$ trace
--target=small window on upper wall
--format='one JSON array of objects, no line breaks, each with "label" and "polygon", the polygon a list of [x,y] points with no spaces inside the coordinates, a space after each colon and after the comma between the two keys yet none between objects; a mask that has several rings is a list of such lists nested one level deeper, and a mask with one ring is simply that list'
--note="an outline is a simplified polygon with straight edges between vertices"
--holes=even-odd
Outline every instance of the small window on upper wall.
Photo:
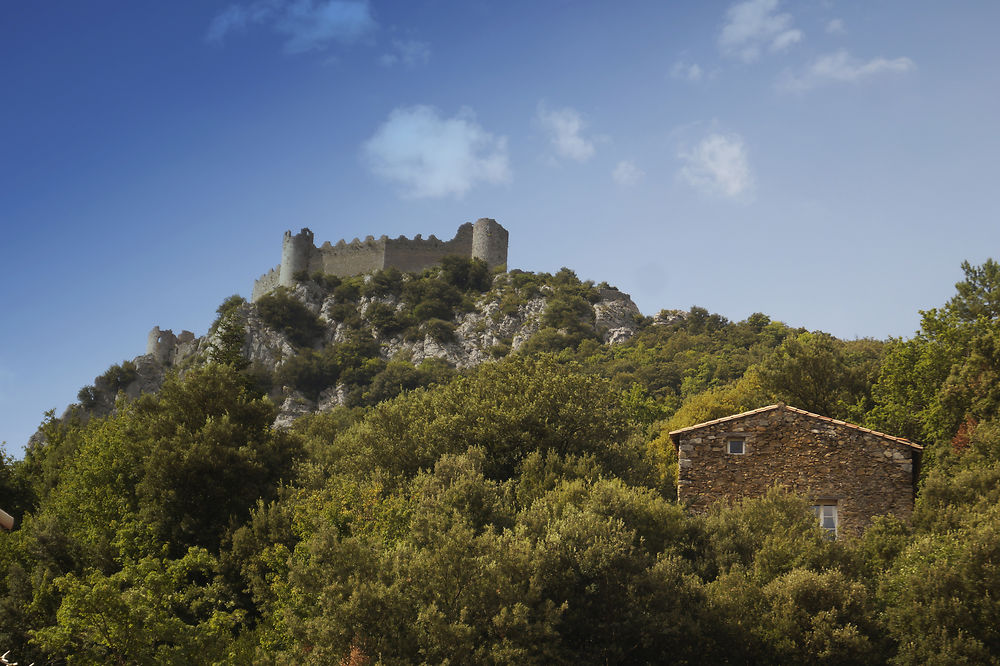
[{"label": "small window on upper wall", "polygon": [[745,453],[745,441],[741,438],[731,438],[727,440],[727,452],[730,454],[734,454],[741,455]]}]

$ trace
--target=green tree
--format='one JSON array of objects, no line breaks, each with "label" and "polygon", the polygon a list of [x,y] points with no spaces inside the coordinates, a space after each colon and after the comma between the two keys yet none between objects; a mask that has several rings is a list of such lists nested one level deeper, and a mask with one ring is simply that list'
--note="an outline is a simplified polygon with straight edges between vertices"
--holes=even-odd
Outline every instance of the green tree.
[{"label": "green tree", "polygon": [[55,581],[63,596],[57,615],[57,625],[34,631],[32,639],[50,655],[65,658],[69,664],[180,664],[220,662],[226,657],[233,630],[239,625],[242,615],[213,578],[217,564],[205,550],[193,549],[176,561],[148,557],[127,564],[121,571],[109,576],[93,569],[82,575],[69,574]]},{"label": "green tree", "polygon": [[209,349],[209,360],[214,363],[230,365],[239,371],[249,367],[249,362],[243,351],[246,336],[245,323],[245,312],[246,300],[237,295],[233,295],[225,300],[217,310],[218,316],[211,329],[211,345]]},{"label": "green tree", "polygon": [[764,360],[759,367],[759,376],[764,389],[788,404],[813,412],[832,417],[859,419],[869,408],[871,385],[875,379],[881,354],[881,345],[874,341],[864,339],[845,344],[827,333],[807,333],[785,339],[775,353]]}]

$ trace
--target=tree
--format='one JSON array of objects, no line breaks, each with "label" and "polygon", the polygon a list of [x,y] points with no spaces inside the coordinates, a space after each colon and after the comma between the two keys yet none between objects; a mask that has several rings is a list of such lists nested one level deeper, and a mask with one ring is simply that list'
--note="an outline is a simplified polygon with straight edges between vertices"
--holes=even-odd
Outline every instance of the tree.
[{"label": "tree", "polygon": [[776,397],[794,406],[826,416],[857,419],[867,411],[871,388],[881,355],[881,345],[875,341],[863,340],[845,343],[826,333],[806,333],[785,339],[777,350],[760,364],[759,373],[762,386]]},{"label": "tree", "polygon": [[237,370],[243,370],[249,366],[249,361],[244,354],[243,349],[246,337],[245,322],[245,312],[246,300],[237,295],[233,295],[225,300],[217,309],[218,317],[212,328],[211,345],[209,351],[209,360],[215,363],[230,365]]},{"label": "tree", "polygon": [[981,318],[992,320],[1000,319],[1000,265],[991,258],[979,266],[973,266],[967,261],[962,262],[961,266],[966,278],[955,285],[957,294],[949,300],[946,307],[964,321],[971,322]]},{"label": "tree", "polygon": [[120,571],[109,576],[93,569],[82,575],[69,574],[56,581],[62,593],[56,625],[35,631],[32,639],[51,655],[66,658],[73,664],[181,664],[219,662],[226,656],[232,633],[243,617],[213,577],[217,564],[203,549],[192,549],[177,561],[148,557],[129,563]]}]

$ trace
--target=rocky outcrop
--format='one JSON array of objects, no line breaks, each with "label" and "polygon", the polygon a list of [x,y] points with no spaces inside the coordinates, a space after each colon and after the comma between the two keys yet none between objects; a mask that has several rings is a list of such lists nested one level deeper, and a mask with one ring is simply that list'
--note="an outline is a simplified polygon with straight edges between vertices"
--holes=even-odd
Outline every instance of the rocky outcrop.
[{"label": "rocky outcrop", "polygon": [[594,305],[595,319],[595,326],[600,333],[604,342],[608,344],[618,344],[628,341],[635,333],[638,325],[642,319],[642,315],[638,308],[628,295],[612,288],[600,289],[600,301]]},{"label": "rocky outcrop", "polygon": [[[460,370],[496,359],[520,348],[542,327],[542,318],[553,289],[542,285],[534,296],[523,300],[517,307],[502,307],[494,291],[483,295],[472,311],[455,315],[453,333],[446,342],[427,335],[417,340],[407,339],[401,334],[380,335],[372,326],[369,330],[380,348],[380,356],[385,360],[403,358],[417,365],[427,359],[441,359]],[[212,348],[222,344],[221,331],[215,330],[200,338],[185,330],[178,335],[155,326],[148,336],[147,353],[131,361],[126,384],[119,386],[102,386],[99,378],[84,405],[73,405],[70,409],[83,409],[93,415],[105,415],[112,412],[119,390],[130,398],[159,390],[168,372],[181,372],[206,360]],[[255,304],[244,303],[234,312],[244,329],[243,355],[257,368],[273,373],[298,352],[286,335],[269,327],[260,316]],[[642,315],[629,296],[613,288],[602,288],[593,307],[595,329],[606,344],[619,344],[631,339],[642,322]],[[318,318],[325,328],[317,347],[344,342],[357,327],[336,319],[337,303],[335,296],[314,282],[304,282],[289,289],[289,293]],[[342,385],[324,389],[314,401],[296,391],[279,388],[280,411],[274,426],[287,427],[302,414],[329,410],[345,402],[347,392]],[[363,322],[375,306],[387,305],[400,311],[406,307],[395,296],[361,297],[356,305]]]}]

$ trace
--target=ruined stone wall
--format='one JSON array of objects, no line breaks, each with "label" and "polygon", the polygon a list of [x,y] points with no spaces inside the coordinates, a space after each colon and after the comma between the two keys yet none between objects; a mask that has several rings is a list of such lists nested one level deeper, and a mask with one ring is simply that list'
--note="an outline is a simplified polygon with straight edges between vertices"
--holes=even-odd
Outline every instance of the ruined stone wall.
[{"label": "ruined stone wall", "polygon": [[419,233],[413,240],[402,237],[386,241],[385,267],[394,267],[403,272],[412,272],[421,271],[440,262],[443,257],[451,255],[472,257],[473,224],[465,223],[459,227],[455,237],[448,241],[439,240],[433,235],[424,240]]},{"label": "ruined stone wall", "polygon": [[383,268],[386,251],[386,242],[385,237],[377,240],[369,236],[362,242],[356,238],[350,243],[346,243],[342,240],[335,245],[326,242],[318,251],[314,260],[310,265],[310,273],[317,271],[341,277],[359,274]]},{"label": "ruined stone wall", "polygon": [[[791,408],[780,407],[672,434],[679,450],[678,497],[696,511],[704,511],[711,503],[764,495],[771,486],[781,486],[815,501],[826,500],[836,501],[840,534],[859,534],[875,515],[891,514],[908,521],[912,512],[914,493],[914,471],[919,459],[919,450],[902,443],[856,427],[804,414]],[[745,451],[742,455],[727,453],[727,439],[743,437]]]},{"label": "ruined stone wall", "polygon": [[454,255],[484,259],[490,268],[507,264],[508,232],[493,219],[483,218],[474,223],[462,223],[453,239],[444,242],[432,235],[425,240],[419,234],[411,240],[402,236],[396,239],[367,237],[364,242],[354,239],[350,244],[342,240],[333,246],[328,242],[318,249],[314,244],[312,233],[308,228],[293,236],[289,230],[284,233],[282,252],[282,264],[257,280],[252,291],[252,301],[256,301],[262,296],[279,286],[293,286],[295,274],[303,270],[312,273],[317,271],[342,277],[393,267],[405,272],[418,272],[439,263],[444,256]]},{"label": "ruined stone wall", "polygon": [[279,286],[279,269],[275,268],[260,277],[254,284],[251,300],[255,302],[263,295],[272,291]]},{"label": "ruined stone wall", "polygon": [[146,354],[152,356],[155,360],[164,365],[172,365],[176,359],[188,356],[195,352],[197,345],[195,336],[191,331],[183,330],[179,335],[175,335],[171,329],[162,330],[155,325],[148,335],[147,340]]}]

